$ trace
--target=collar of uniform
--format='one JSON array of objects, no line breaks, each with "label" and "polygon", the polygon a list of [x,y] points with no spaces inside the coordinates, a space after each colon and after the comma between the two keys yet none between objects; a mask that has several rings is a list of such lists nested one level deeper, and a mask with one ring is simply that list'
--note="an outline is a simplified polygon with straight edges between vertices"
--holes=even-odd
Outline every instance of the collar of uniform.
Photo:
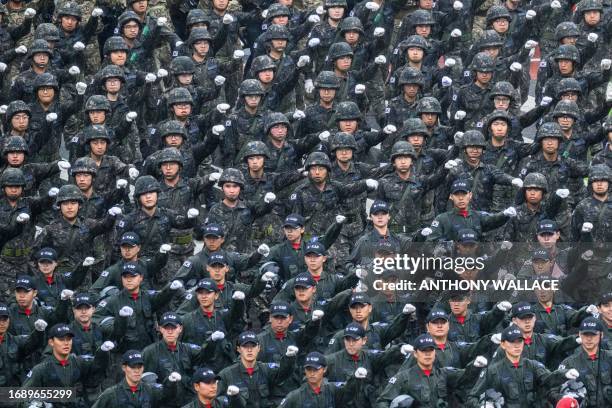
[{"label": "collar of uniform", "polygon": [[[133,299],[132,295],[126,288],[122,289],[121,294],[125,296],[126,298]],[[141,288],[143,287],[141,287],[138,293],[138,296],[136,300],[141,299],[146,291]]]},{"label": "collar of uniform", "polygon": [[[125,378],[123,378],[121,382],[121,387],[123,388],[130,393],[132,393],[131,388],[128,384]],[[136,386],[137,388],[137,392],[139,391],[141,387],[141,383],[140,383]]]},{"label": "collar of uniform", "polygon": [[176,185],[172,187],[167,185],[165,182],[161,182],[160,185],[160,187],[162,191],[166,191],[178,189],[183,188],[187,186],[183,178],[184,177],[179,177],[179,180]]},{"label": "collar of uniform", "polygon": [[[239,361],[240,370],[242,374],[248,375],[248,373],[247,368],[243,365],[241,361]],[[260,362],[256,362],[253,368],[253,373],[254,373],[258,371],[258,364]]]},{"label": "collar of uniform", "polygon": [[[506,357],[504,357],[504,364],[511,368],[515,368],[514,363],[511,361]],[[524,364],[524,359],[522,358],[521,357],[518,363],[518,367],[516,368],[522,368]]]},{"label": "collar of uniform", "polygon": [[351,160],[349,163],[348,169],[345,171],[341,169],[340,168],[335,159],[332,163],[332,171],[335,170],[344,173],[349,174],[353,174],[357,173],[356,168],[355,170],[354,160]]},{"label": "collar of uniform", "polygon": [[54,364],[59,365],[63,367],[65,366],[69,366],[71,362],[70,361],[70,355],[64,360],[59,360],[53,355]]},{"label": "collar of uniform", "polygon": [[453,211],[452,209],[454,215],[460,215],[462,216],[461,212],[465,211],[466,213],[467,211],[467,217],[470,217],[473,213],[472,209],[468,207],[468,209],[466,210],[458,210],[457,208],[453,207]]},{"label": "collar of uniform", "polygon": [[224,207],[231,210],[238,209],[246,209],[247,207],[245,201],[241,199],[239,199],[235,207],[230,207],[226,205],[223,201],[220,201],[220,204]]},{"label": "collar of uniform", "polygon": [[352,362],[358,361],[362,361],[364,356],[364,352],[365,351],[361,350],[357,353],[358,359],[359,360],[355,360],[355,358],[344,349],[343,352],[346,360]]},{"label": "collar of uniform", "polygon": [[159,206],[156,205],[153,215],[149,217],[142,209],[142,208],[139,209],[138,218],[138,219],[143,220],[141,219],[158,218],[160,217],[160,210]]},{"label": "collar of uniform", "polygon": [[70,228],[80,228],[82,220],[80,216],[76,216],[78,217],[76,218],[74,224],[69,223],[63,216],[60,216],[59,218],[59,222]]}]

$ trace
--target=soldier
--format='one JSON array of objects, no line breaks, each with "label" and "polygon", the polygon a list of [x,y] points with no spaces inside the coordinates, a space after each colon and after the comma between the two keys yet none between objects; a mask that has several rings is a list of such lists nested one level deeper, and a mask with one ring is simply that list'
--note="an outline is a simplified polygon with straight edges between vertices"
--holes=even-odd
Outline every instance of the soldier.
[{"label": "soldier", "polygon": [[200,367],[195,372],[192,378],[193,386],[196,396],[193,402],[183,406],[182,408],[198,408],[202,406],[214,408],[220,408],[224,407],[233,408],[241,408],[246,407],[246,403],[235,388],[230,389],[226,392],[227,396],[218,395],[218,376],[210,369],[206,367]]},{"label": "soldier", "polygon": [[127,10],[118,17],[115,33],[124,38],[130,49],[128,57],[134,67],[143,70],[156,66],[154,59],[154,52],[161,44],[160,37],[168,37],[170,33],[167,27],[165,27],[168,20],[162,17],[143,22],[138,14],[131,10]]},{"label": "soldier", "polygon": [[307,44],[309,49],[309,53],[313,62],[314,72],[321,72],[324,66],[326,56],[330,47],[335,40],[341,20],[345,17],[348,6],[346,0],[325,0],[322,5],[324,9],[324,20],[314,26],[308,36],[309,39]]},{"label": "soldier", "polygon": [[[387,126],[391,125],[397,128],[401,127],[404,121],[414,115],[414,110],[417,106],[418,100],[422,94],[428,92],[428,89],[424,89],[425,85],[425,79],[423,73],[419,70],[409,66],[402,70],[397,81],[397,85],[400,90],[399,95],[394,97],[389,101],[389,105],[385,110],[385,117],[381,121]],[[388,145],[387,149],[393,145],[387,141],[383,145]],[[395,82],[395,76],[389,80]]]},{"label": "soldier", "polygon": [[572,214],[571,225],[573,241],[604,242],[610,242],[610,229],[608,228],[612,219],[612,214],[610,211],[610,199],[609,188],[612,177],[612,171],[604,164],[598,164],[591,167],[589,174],[589,183],[591,192],[591,196],[580,201]]},{"label": "soldier", "polygon": [[294,115],[295,119],[299,119],[295,133],[298,138],[302,138],[308,135],[315,134],[316,135],[334,126],[335,103],[338,99],[336,97],[340,88],[340,80],[333,71],[321,71],[317,76],[314,82],[310,79],[305,80],[305,89],[308,94],[312,94],[316,88],[315,103],[307,106],[302,115],[295,111]]}]

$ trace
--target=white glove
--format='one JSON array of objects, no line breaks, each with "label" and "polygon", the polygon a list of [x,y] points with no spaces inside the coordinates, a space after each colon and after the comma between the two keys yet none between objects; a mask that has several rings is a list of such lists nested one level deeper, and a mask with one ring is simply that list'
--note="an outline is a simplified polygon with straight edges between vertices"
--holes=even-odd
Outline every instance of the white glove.
[{"label": "white glove", "polygon": [[491,341],[495,344],[500,344],[501,342],[501,333],[498,333],[494,334],[490,337]]},{"label": "white glove", "polygon": [[101,345],[100,349],[105,352],[107,352],[113,350],[115,347],[114,343],[111,341],[106,341]]},{"label": "white glove", "polygon": [[408,303],[406,304],[405,304],[402,310],[402,313],[405,314],[411,314],[415,312],[416,311],[416,307],[413,305],[409,303]]},{"label": "white glove", "polygon": [[264,282],[270,282],[274,280],[277,276],[278,275],[274,273],[269,271],[267,272],[266,272],[261,276],[261,280]]},{"label": "white glove", "polygon": [[234,20],[233,16],[229,14],[225,14],[223,18],[223,24],[230,24],[234,22]]},{"label": "white glove", "polygon": [[159,78],[167,77],[168,75],[168,71],[166,69],[160,68],[157,72],[156,76]]},{"label": "white glove", "polygon": [[381,37],[385,35],[385,29],[382,27],[376,27],[373,33],[374,37]]},{"label": "white glove", "polygon": [[527,49],[534,49],[538,44],[539,43],[533,40],[529,40],[524,44],[524,48]]},{"label": "white glove", "polygon": [[103,10],[101,8],[97,8],[97,7],[93,9],[91,15],[93,17],[99,17],[103,15]]},{"label": "white glove", "polygon": [[86,267],[93,265],[95,261],[95,258],[93,257],[87,257],[83,260],[82,264],[85,268]]},{"label": "white glove", "polygon": [[233,53],[233,59],[242,59],[244,56],[244,51],[242,50],[235,50]]},{"label": "white glove", "polygon": [[312,315],[311,320],[314,321],[320,320],[324,316],[324,312],[321,310],[317,310],[319,309],[312,311]]},{"label": "white glove", "polygon": [[336,215],[335,220],[337,224],[342,224],[346,221],[346,217],[343,215]]},{"label": "white glove", "polygon": [[132,308],[128,306],[123,306],[119,311],[119,315],[122,317],[129,317],[133,315],[133,311],[134,312]]},{"label": "white glove", "polygon": [[270,249],[268,245],[264,243],[264,244],[259,245],[258,249],[257,247],[257,252],[265,257],[266,257],[269,255],[270,251]]},{"label": "white glove", "polygon": [[45,320],[41,319],[39,319],[34,322],[34,324],[35,330],[38,331],[42,332],[43,331],[47,328],[48,324]]},{"label": "white glove", "polygon": [[359,267],[356,268],[356,276],[360,279],[364,279],[368,274],[367,270],[359,266]]},{"label": "white glove", "polygon": [[366,179],[366,185],[368,189],[372,190],[376,190],[378,187],[378,181],[373,179]]},{"label": "white glove", "polygon": [[384,55],[380,55],[376,57],[374,61],[376,63],[374,64],[382,65],[386,64],[386,57]]},{"label": "white glove", "polygon": [[587,232],[591,232],[593,228],[593,224],[590,222],[584,222],[582,225],[581,231],[587,233]]},{"label": "white glove", "polygon": [[453,82],[451,78],[447,76],[443,76],[441,82],[442,86],[446,88],[451,86]]},{"label": "white glove", "polygon": [[192,219],[197,217],[199,214],[199,210],[198,210],[194,208],[190,208],[187,213],[187,215],[188,219]]},{"label": "white glove", "polygon": [[122,212],[121,208],[114,206],[108,210],[108,214],[114,217],[118,215],[122,214]]},{"label": "white glove", "polygon": [[304,83],[305,84],[304,86],[305,90],[308,94],[312,94],[315,88],[312,80],[311,79],[307,79]]},{"label": "white glove", "polygon": [[594,43],[595,42],[597,42],[598,38],[598,34],[594,33],[589,33],[587,37],[587,40]]},{"label": "white glove", "polygon": [[610,59],[602,59],[600,65],[602,70],[609,70],[612,66],[612,60]]},{"label": "white glove", "polygon": [[317,47],[320,43],[320,39],[318,38],[311,38],[308,42],[308,47],[312,48]]},{"label": "white glove", "polygon": [[81,71],[80,71],[79,67],[75,66],[70,66],[68,73],[74,76],[79,75]]},{"label": "white glove", "polygon": [[487,366],[488,364],[488,360],[483,356],[477,356],[474,362],[474,366],[478,368],[482,368]]},{"label": "white glove", "polygon": [[145,76],[145,82],[148,83],[152,83],[156,81],[157,79],[156,75],[153,73],[147,73]]},{"label": "white glove", "polygon": [[219,135],[225,131],[225,126],[223,125],[216,125],[212,127],[212,132],[213,134],[218,136]]},{"label": "white glove", "polygon": [[366,368],[362,367],[360,367],[356,369],[355,373],[355,377],[359,379],[363,379],[367,377],[368,372]]},{"label": "white glove", "polygon": [[579,372],[575,369],[571,368],[573,369],[570,369],[566,372],[565,377],[570,380],[574,380],[578,378],[579,376]]},{"label": "white glove", "polygon": [[378,4],[375,2],[369,1],[371,2],[367,2],[365,6],[368,10],[373,11],[378,11],[380,7],[379,4]]},{"label": "white glove", "polygon": [[383,133],[387,134],[391,134],[396,132],[397,130],[396,126],[392,125],[386,125],[383,129]]},{"label": "white glove", "polygon": [[128,184],[127,180],[123,179],[117,179],[116,184],[116,188],[119,189],[127,188]]},{"label": "white glove", "polygon": [[594,254],[592,250],[586,250],[581,256],[582,259],[588,261],[590,261],[592,259],[593,255]]},{"label": "white glove", "polygon": [[271,203],[275,201],[276,200],[276,196],[274,193],[270,192],[269,192],[265,194],[264,198],[264,202],[267,203]]},{"label": "white glove", "polygon": [[171,249],[171,245],[169,244],[162,244],[159,249],[159,252],[163,254],[164,254],[168,253]]},{"label": "white glove", "polygon": [[298,347],[292,345],[287,347],[286,354],[287,357],[295,357],[297,354],[299,350]]},{"label": "white glove", "polygon": [[449,58],[445,60],[445,67],[452,67],[456,65],[456,60],[452,58]]},{"label": "white glove", "polygon": [[455,1],[453,4],[453,9],[458,11],[463,9],[463,3],[459,1]]},{"label": "white glove", "polygon": [[229,385],[226,392],[228,396],[234,396],[239,394],[239,389],[238,387],[234,385]]},{"label": "white glove", "polygon": [[568,189],[557,189],[555,194],[561,198],[566,198],[568,197],[570,192],[569,191]]},{"label": "white glove", "polygon": [[459,110],[455,113],[454,118],[456,120],[463,120],[466,116],[466,112],[462,110]]},{"label": "white glove", "polygon": [[81,51],[85,49],[85,45],[82,42],[78,41],[73,45],[73,49],[77,51]]},{"label": "white glove", "polygon": [[503,211],[503,214],[507,216],[512,218],[516,216],[517,214],[516,209],[513,207],[509,207]]},{"label": "white glove", "polygon": [[226,80],[226,78],[220,75],[216,75],[218,76],[215,76],[214,81],[215,85],[220,86],[224,84]]},{"label": "white glove", "polygon": [[426,237],[432,234],[432,229],[428,227],[426,227],[421,230],[421,235]]},{"label": "white glove", "polygon": [[0,105],[0,114],[5,114],[7,110],[8,106],[6,105]]},{"label": "white glove", "polygon": [[597,317],[599,315],[599,311],[597,307],[593,303],[586,308],[586,312],[592,315]]},{"label": "white glove", "polygon": [[183,285],[181,281],[179,280],[175,280],[171,282],[170,287],[171,290],[177,290],[183,288]]},{"label": "white glove", "polygon": [[135,120],[137,117],[138,116],[136,112],[132,111],[131,111],[126,114],[126,120],[127,122],[131,122]]},{"label": "white glove", "polygon": [[35,9],[31,8],[27,8],[24,13],[24,17],[26,18],[30,18],[34,17],[37,13]]},{"label": "white glove", "polygon": [[508,241],[503,241],[500,246],[502,250],[508,250],[512,248],[513,246],[512,242]]},{"label": "white glove", "polygon": [[400,350],[401,354],[405,356],[414,352],[414,348],[412,345],[408,344],[405,344],[401,346]]},{"label": "white glove", "polygon": [[58,116],[56,113],[52,112],[46,115],[46,121],[49,122],[53,122],[57,120]]},{"label": "white glove", "polygon": [[320,14],[320,16],[325,14],[325,10],[323,6],[318,6],[315,10],[315,11],[319,16]]},{"label": "white glove", "polygon": [[319,137],[319,141],[320,140],[323,142],[327,142],[330,136],[330,132],[328,131],[324,131],[320,133],[318,137]]},{"label": "white glove", "polygon": [[182,377],[178,372],[173,372],[168,376],[168,380],[171,382],[177,382],[181,381]]},{"label": "white glove", "polygon": [[519,178],[513,178],[511,184],[514,186],[520,188],[523,186],[523,180]]},{"label": "white glove", "polygon": [[320,17],[317,15],[310,15],[308,18],[308,22],[315,24],[319,23],[320,21]]},{"label": "white glove", "polygon": [[76,90],[78,95],[84,95],[86,91],[87,87],[87,84],[83,82],[77,82],[75,86]]},{"label": "white glove", "polygon": [[245,296],[244,292],[240,291],[235,291],[232,296],[232,299],[235,300],[240,300],[240,301],[245,299]]},{"label": "white glove", "polygon": [[133,180],[139,177],[139,171],[135,168],[131,167],[133,168],[129,168],[128,172],[129,178]]},{"label": "white glove", "polygon": [[15,48],[15,52],[18,54],[26,54],[28,52],[27,47],[23,46],[25,45],[21,45]]},{"label": "white glove", "polygon": [[527,20],[531,20],[538,14],[534,10],[531,9],[526,12],[526,18]]},{"label": "white glove", "polygon": [[69,162],[64,160],[59,160],[57,164],[59,169],[62,170],[67,170],[71,168],[71,166]]},{"label": "white glove", "polygon": [[30,215],[27,213],[20,213],[16,218],[17,223],[21,223],[20,224],[29,222],[30,218]]},{"label": "white glove", "polygon": [[175,43],[175,47],[177,47],[177,48],[183,45],[185,43],[182,41],[176,41]]},{"label": "white glove", "polygon": [[461,37],[462,33],[462,31],[458,29],[453,29],[450,34],[450,35],[452,38],[456,38]]},{"label": "white glove", "polygon": [[303,67],[310,63],[310,57],[307,55],[303,55],[299,57],[297,64],[298,67]]},{"label": "white glove", "polygon": [[220,113],[224,114],[230,109],[230,105],[226,103],[219,103],[221,104],[217,104],[216,108]]},{"label": "white glove", "polygon": [[550,4],[551,8],[554,9],[560,9],[562,7],[560,2],[557,0],[553,0]]},{"label": "white glove", "polygon": [[512,304],[508,301],[503,301],[498,304],[497,303],[497,308],[501,311],[506,312],[512,309]]},{"label": "white glove", "polygon": [[163,17],[159,17],[156,23],[158,27],[164,26],[167,22],[167,18]]},{"label": "white glove", "polygon": [[0,63],[0,72],[4,72],[6,70],[7,66],[5,63],[1,62]]},{"label": "white glove", "polygon": [[224,339],[225,337],[225,336],[224,332],[220,331],[214,331],[211,335],[211,340],[214,341],[219,341]]},{"label": "white glove", "polygon": [[208,178],[209,178],[209,181],[214,182],[218,181],[221,175],[222,174],[218,172],[214,172],[210,174]]},{"label": "white glove", "polygon": [[361,84],[357,84],[354,89],[355,93],[358,94],[362,94],[364,93],[366,89],[365,85]]},{"label": "white glove", "polygon": [[58,195],[59,189],[57,187],[53,187],[49,189],[48,194],[49,197],[54,197]]},{"label": "white glove", "polygon": [[267,18],[269,11],[270,10],[266,9],[262,11],[261,15],[264,19]]},{"label": "white glove", "polygon": [[539,105],[544,107],[547,106],[552,102],[552,98],[548,96],[544,96],[541,101]]},{"label": "white glove", "polygon": [[522,65],[520,63],[516,62],[515,62],[511,64],[510,69],[510,70],[514,72],[518,72],[522,70]]},{"label": "white glove", "polygon": [[297,119],[296,120],[305,118],[306,117],[305,113],[301,110],[295,110],[293,114],[293,119]]}]

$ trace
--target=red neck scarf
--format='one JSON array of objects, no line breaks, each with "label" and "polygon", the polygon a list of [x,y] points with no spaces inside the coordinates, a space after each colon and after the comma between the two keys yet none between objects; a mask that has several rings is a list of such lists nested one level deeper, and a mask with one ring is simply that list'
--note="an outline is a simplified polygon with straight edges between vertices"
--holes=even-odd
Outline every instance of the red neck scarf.
[{"label": "red neck scarf", "polygon": [[283,341],[285,338],[286,337],[284,332],[275,332],[275,338],[278,340]]},{"label": "red neck scarf", "polygon": [[552,310],[552,307],[546,307],[545,310],[547,314],[550,314]]},{"label": "red neck scarf", "polygon": [[87,326],[82,326],[82,330],[86,332],[88,332],[90,329],[90,325],[85,325]]},{"label": "red neck scarf", "polygon": [[465,320],[466,316],[455,316],[456,319],[459,324],[463,325],[465,322]]},{"label": "red neck scarf", "polygon": [[58,360],[60,365],[63,367],[67,366],[69,363],[70,362],[66,359],[67,360]]},{"label": "red neck scarf", "polygon": [[0,335],[0,344],[2,344],[4,339],[4,335]]},{"label": "red neck scarf", "polygon": [[589,359],[593,361],[597,360],[597,354],[590,354],[589,357]]},{"label": "red neck scarf", "polygon": [[291,243],[292,248],[297,251],[298,250],[299,250],[301,246],[301,242],[296,242],[298,243]]},{"label": "red neck scarf", "polygon": [[46,276],[45,279],[48,285],[49,285],[53,284],[54,280],[54,279],[53,275],[49,275],[51,276]]},{"label": "red neck scarf", "polygon": [[172,345],[171,344],[167,344],[168,350],[171,352],[176,352],[177,346],[176,344]]},{"label": "red neck scarf", "polygon": [[357,354],[353,355],[351,355],[352,360],[355,362],[359,361],[359,355]]},{"label": "red neck scarf", "polygon": [[211,319],[213,315],[213,312],[211,311],[204,311],[204,314],[208,317],[206,318]]},{"label": "red neck scarf", "polygon": [[247,374],[250,376],[252,376],[254,372],[254,368],[246,368]]},{"label": "red neck scarf", "polygon": [[433,370],[422,370],[424,375],[428,377],[431,375],[431,371]]},{"label": "red neck scarf", "polygon": [[129,386],[130,389],[132,393],[136,393],[138,386]]},{"label": "red neck scarf", "polygon": [[224,284],[217,284],[217,288],[221,291],[223,291],[225,286]]},{"label": "red neck scarf", "polygon": [[320,275],[316,276],[315,275],[311,275],[312,277],[315,281],[316,282],[318,283],[321,278],[321,276]]},{"label": "red neck scarf", "polygon": [[532,343],[532,337],[525,337],[524,339],[524,343],[527,345],[531,345]]},{"label": "red neck scarf", "polygon": [[138,300],[139,294],[140,293],[132,293],[130,294],[131,298],[135,301]]},{"label": "red neck scarf", "polygon": [[437,344],[437,346],[440,350],[444,351],[446,346],[446,344],[444,343],[439,343],[441,344]]},{"label": "red neck scarf", "polygon": [[465,218],[469,217],[468,216],[468,211],[466,210],[459,210],[458,209],[457,214]]},{"label": "red neck scarf", "polygon": [[26,316],[30,316],[32,311],[31,308],[26,308],[25,310],[24,308],[24,312]]},{"label": "red neck scarf", "polygon": [[316,395],[319,395],[321,391],[321,388],[319,387],[311,387],[311,388]]},{"label": "red neck scarf", "polygon": [[512,364],[514,368],[518,368],[519,366],[519,362],[512,362]]}]

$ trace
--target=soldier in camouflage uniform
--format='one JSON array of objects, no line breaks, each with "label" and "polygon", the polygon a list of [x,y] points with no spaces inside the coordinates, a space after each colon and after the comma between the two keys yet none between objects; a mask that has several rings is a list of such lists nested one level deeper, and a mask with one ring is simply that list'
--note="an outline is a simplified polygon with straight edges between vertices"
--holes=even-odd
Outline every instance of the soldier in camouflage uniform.
[{"label": "soldier in camouflage uniform", "polygon": [[610,203],[611,199],[609,192],[609,187],[612,180],[612,171],[606,164],[599,164],[591,167],[589,174],[589,188],[591,195],[580,201],[576,207],[572,215],[572,236],[574,241],[605,242],[610,242],[612,215]]},{"label": "soldier in camouflage uniform", "polygon": [[426,145],[427,148],[447,149],[454,141],[453,138],[453,129],[440,123],[447,120],[442,111],[442,107],[439,101],[433,97],[423,97],[418,102],[416,108],[416,114],[426,126],[428,135]]},{"label": "soldier in camouflage uniform", "polygon": [[299,120],[295,128],[295,137],[300,138],[313,134],[317,135],[321,132],[333,127],[336,104],[339,100],[336,96],[340,87],[340,80],[333,71],[321,71],[317,76],[314,82],[307,80],[305,82],[306,92],[311,93],[316,89],[316,102],[306,107],[303,113],[304,115]]},{"label": "soldier in camouflage uniform", "polygon": [[346,15],[347,8],[348,8],[346,0],[324,0],[323,7],[326,13],[323,21],[314,26],[308,36],[308,51],[311,57],[313,64],[313,69],[315,73],[319,73],[324,69],[326,57],[331,46],[336,40],[336,36],[339,29],[339,25],[341,21]]},{"label": "soldier in camouflage uniform", "polygon": [[[403,121],[415,115],[414,113],[418,100],[422,93],[429,91],[424,89],[425,81],[423,74],[417,69],[410,67],[406,67],[401,73],[397,84],[401,91],[399,95],[392,98],[389,102],[385,110],[385,116],[383,120],[381,117],[381,124],[394,126],[396,129],[402,126]],[[386,140],[383,144],[382,149],[384,153],[388,153],[393,144]]]}]

